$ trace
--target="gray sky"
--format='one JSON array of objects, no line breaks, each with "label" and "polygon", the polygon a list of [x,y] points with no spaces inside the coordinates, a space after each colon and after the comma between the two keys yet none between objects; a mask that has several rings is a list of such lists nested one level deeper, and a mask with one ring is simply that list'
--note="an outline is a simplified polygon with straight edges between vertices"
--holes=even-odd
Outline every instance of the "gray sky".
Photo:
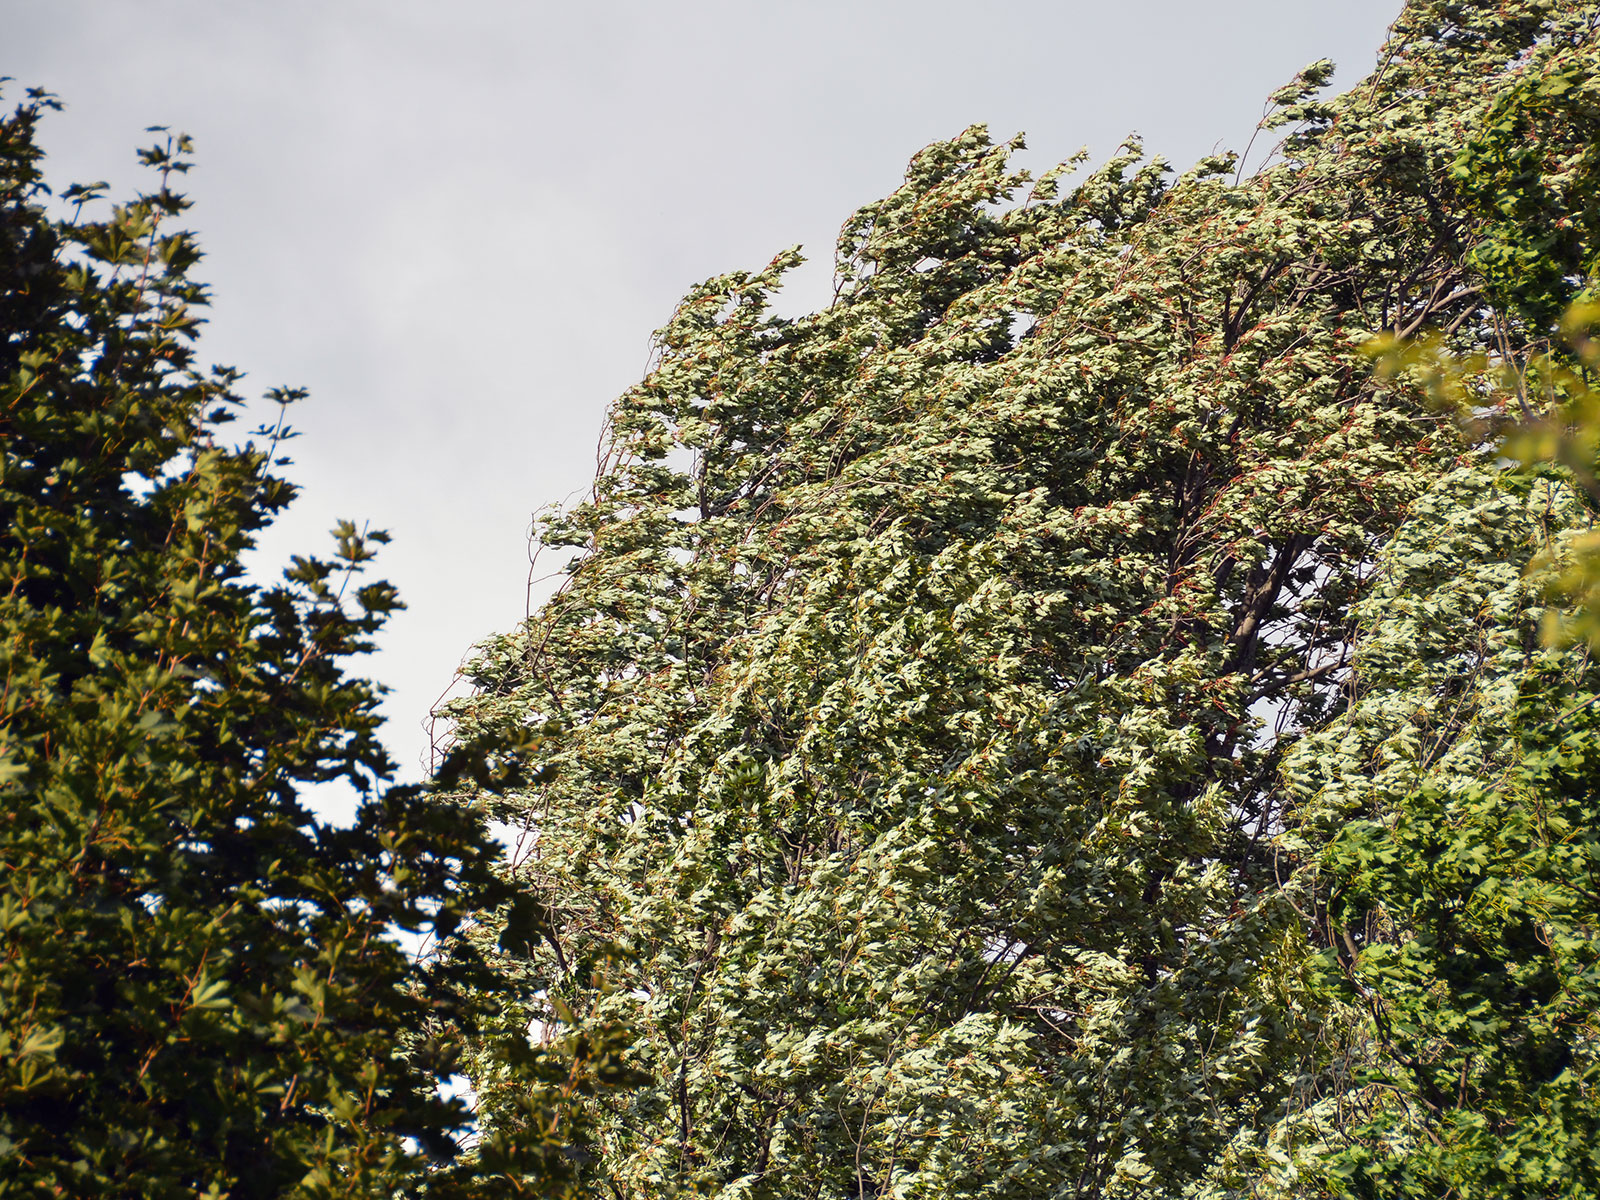
[{"label": "gray sky", "polygon": [[1027,163],[1041,169],[1086,145],[1098,161],[1131,130],[1177,165],[1248,142],[1267,93],[1320,56],[1338,61],[1338,88],[1365,75],[1400,0],[994,0],[987,4],[924,0],[591,0],[587,3],[383,0],[0,0],[6,32],[0,74],[57,92],[69,107],[43,126],[54,183],[110,178],[123,194],[142,183],[132,155],[155,123],[194,134],[200,166],[187,179],[216,302],[201,357],[246,369],[250,390],[286,383],[313,390],[293,419],[305,435],[292,446],[303,497],[262,545],[264,559],[324,548],[335,517],[367,518],[396,537],[378,562],[411,606],[394,621],[369,672],[390,684],[388,744],[413,778],[426,748],[422,720],[472,643],[524,615],[529,513],[586,486],[605,405],[642,373],[650,336],[690,284],[802,242],[813,259],[788,289],[783,307],[795,311],[826,299],[833,236],[852,209],[893,189],[917,148],[983,120],[997,137],[1027,131]]}]

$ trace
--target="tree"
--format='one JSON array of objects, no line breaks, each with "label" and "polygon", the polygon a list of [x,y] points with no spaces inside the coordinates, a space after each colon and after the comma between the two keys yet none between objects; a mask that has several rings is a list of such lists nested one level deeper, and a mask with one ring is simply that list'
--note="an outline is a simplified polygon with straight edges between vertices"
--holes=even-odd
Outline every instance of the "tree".
[{"label": "tree", "polygon": [[1277,1136],[1304,1172],[1336,1192],[1365,1196],[1594,1196],[1600,1193],[1600,1106],[1595,1102],[1600,908],[1596,902],[1595,703],[1600,694],[1588,655],[1539,642],[1549,569],[1524,576],[1523,562],[1591,524],[1583,493],[1557,471],[1531,476],[1477,466],[1450,474],[1414,506],[1365,601],[1348,712],[1293,750],[1284,770],[1301,801],[1284,842],[1315,864],[1302,881],[1327,935],[1326,980],[1344,1019],[1329,1023],[1330,1062]]},{"label": "tree", "polygon": [[1600,124],[1600,52],[1595,45],[1596,14],[1581,5],[1518,61],[1457,157],[1454,174],[1465,196],[1478,212],[1482,226],[1470,259],[1510,318],[1523,322],[1535,335],[1552,333],[1558,319],[1576,303],[1593,303],[1600,278],[1600,150],[1593,135]]},{"label": "tree", "polygon": [[[1408,509],[1478,448],[1405,381],[1374,379],[1361,349],[1375,334],[1437,327],[1463,343],[1487,334],[1494,317],[1470,262],[1484,225],[1454,171],[1462,134],[1512,83],[1528,49],[1592,21],[1591,5],[1439,3],[1408,6],[1375,76],[1335,102],[1317,98],[1330,68],[1319,63],[1275,96],[1275,124],[1292,127],[1276,166],[1236,181],[1231,160],[1210,160],[1174,181],[1133,144],[1074,188],[1016,173],[980,127],[917,156],[901,189],[844,224],[833,305],[796,321],[772,316],[767,302],[797,254],[696,288],[661,333],[655,369],[612,410],[608,453],[590,500],[544,526],[544,545],[577,549],[564,590],[523,628],[485,643],[472,669],[478,693],[452,710],[463,733],[500,722],[561,722],[544,759],[557,774],[498,808],[538,834],[518,879],[549,931],[516,967],[576,1011],[628,1016],[640,1028],[635,1057],[657,1082],[602,1107],[601,1152],[626,1193],[652,1196],[690,1185],[728,1196],[1122,1196],[1247,1187],[1262,1144],[1319,1060],[1323,1011],[1303,967],[1323,930],[1298,914],[1279,831],[1296,796],[1281,783],[1285,749],[1341,712],[1362,594]],[[608,995],[586,985],[597,948],[616,940],[634,955]]]},{"label": "tree", "polygon": [[1330,1061],[1277,1135],[1279,1179],[1293,1195],[1589,1197],[1600,1195],[1596,962],[1600,962],[1595,785],[1597,683],[1590,656],[1600,642],[1600,567],[1595,554],[1600,399],[1593,389],[1596,256],[1596,9],[1573,7],[1517,60],[1454,165],[1464,200],[1477,212],[1478,238],[1468,258],[1497,302],[1475,354],[1448,353],[1431,341],[1390,347],[1389,368],[1420,368],[1432,391],[1475,437],[1505,456],[1447,476],[1413,507],[1363,604],[1346,713],[1291,752],[1284,771],[1298,804],[1283,842],[1311,863],[1299,880],[1328,941],[1326,987],[1341,1018],[1329,1023]]},{"label": "tree", "polygon": [[[194,236],[173,226],[188,204],[172,186],[188,165],[188,140],[168,137],[140,157],[159,174],[156,189],[91,220],[102,187],[67,188],[68,220],[48,216],[35,128],[55,102],[37,91],[0,124],[0,730],[0,1196],[339,1196],[560,1194],[572,1184],[581,1137],[563,1099],[607,1076],[611,1032],[542,1052],[504,1025],[488,974],[461,934],[479,907],[498,903],[495,844],[479,811],[441,802],[432,789],[388,786],[391,766],[378,740],[377,685],[344,673],[399,603],[392,587],[360,578],[382,536],[341,525],[333,558],[298,557],[276,587],[248,582],[240,557],[295,492],[278,474],[284,423],[237,448],[221,439],[238,403],[236,371],[197,367],[195,339],[207,293],[189,274],[199,255]],[[460,1154],[471,1114],[439,1088],[457,1072],[464,1038],[522,1082],[521,1103],[471,1156]],[[515,778],[517,748],[503,739],[464,748],[448,763],[443,782]],[[330,827],[304,806],[306,785],[346,779],[365,797],[350,828]],[[396,928],[430,935],[454,951],[414,961],[389,935]]]}]

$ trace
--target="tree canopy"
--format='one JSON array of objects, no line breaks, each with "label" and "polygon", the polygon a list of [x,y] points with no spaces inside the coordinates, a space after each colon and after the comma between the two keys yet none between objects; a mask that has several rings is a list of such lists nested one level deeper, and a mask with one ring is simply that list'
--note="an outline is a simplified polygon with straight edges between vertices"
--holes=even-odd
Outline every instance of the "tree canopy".
[{"label": "tree canopy", "polygon": [[[385,535],[341,523],[331,557],[296,556],[278,584],[253,583],[242,556],[291,498],[284,419],[230,444],[241,374],[198,365],[199,247],[182,220],[189,141],[165,136],[143,154],[154,190],[107,209],[103,184],[49,191],[36,132],[55,102],[36,92],[0,123],[0,1152],[0,1196],[966,1198],[1600,1197],[1600,534],[1599,344],[1600,4],[1576,0],[1410,0],[1369,79],[1330,99],[1331,63],[1313,63],[1270,98],[1271,160],[1251,175],[1229,154],[1177,173],[1132,139],[1098,168],[1081,156],[1034,178],[980,125],[918,153],[899,189],[844,222],[829,306],[791,319],[772,305],[800,251],[695,287],[660,332],[648,375],[613,404],[593,493],[538,526],[545,551],[568,554],[561,590],[524,624],[477,647],[437,778],[401,787],[378,738],[378,684],[349,673],[400,599],[364,573]],[[307,789],[343,779],[363,796],[351,825],[318,819]],[[507,858],[491,822],[523,832]]]},{"label": "tree canopy", "polygon": [[[1229,155],[1175,175],[1135,142],[1073,184],[1081,159],[1033,180],[979,126],[917,155],[901,188],[844,223],[832,305],[791,320],[769,306],[798,252],[695,288],[660,333],[653,370],[612,407],[606,455],[590,498],[541,526],[542,544],[574,551],[563,589],[523,627],[485,642],[471,668],[477,694],[450,709],[462,734],[507,721],[558,728],[541,751],[552,778],[496,803],[537,837],[512,874],[546,931],[505,967],[576,1011],[630,1020],[650,1083],[597,1108],[604,1170],[622,1195],[839,1196],[1237,1195],[1273,1188],[1391,1194],[1593,1194],[1590,985],[1593,939],[1585,759],[1553,721],[1592,686],[1586,657],[1539,645],[1540,590],[1518,566],[1588,521],[1589,506],[1557,468],[1540,490],[1499,473],[1482,432],[1439,409],[1415,379],[1373,372],[1369,346],[1382,334],[1520,362],[1551,347],[1552,323],[1592,273],[1593,4],[1420,0],[1407,6],[1373,76],[1338,99],[1320,97],[1331,66],[1316,63],[1272,97],[1280,154],[1248,179]],[[609,991],[590,986],[594,956],[613,943],[626,950]],[[1458,919],[1488,888],[1512,907]],[[1455,746],[1462,778],[1435,778]]]},{"label": "tree canopy", "polygon": [[[465,920],[503,898],[483,813],[439,801],[435,788],[390,786],[391,765],[377,738],[379,686],[344,672],[400,602],[389,585],[360,578],[383,534],[341,525],[332,557],[297,557],[276,586],[251,583],[241,556],[295,493],[278,472],[288,428],[281,420],[238,447],[223,438],[239,403],[236,371],[198,366],[195,340],[207,292],[189,273],[200,256],[193,233],[174,227],[188,204],[174,187],[189,164],[187,138],[165,137],[141,155],[157,186],[95,220],[103,186],[66,188],[52,217],[35,132],[54,101],[35,92],[0,127],[0,672],[0,1196],[285,1197],[560,1194],[572,1180],[567,1153],[583,1140],[563,1098],[615,1074],[611,1031],[541,1051],[504,1022],[501,990],[462,936]],[[459,1072],[464,1039],[521,1085],[509,1133],[463,1154],[472,1126],[465,1102],[442,1089]],[[438,783],[473,777],[490,786],[516,777],[516,740],[500,737],[461,747]],[[352,825],[334,828],[307,808],[308,786],[345,779],[365,797]],[[414,958],[390,935],[401,929],[434,939],[450,952]]]}]

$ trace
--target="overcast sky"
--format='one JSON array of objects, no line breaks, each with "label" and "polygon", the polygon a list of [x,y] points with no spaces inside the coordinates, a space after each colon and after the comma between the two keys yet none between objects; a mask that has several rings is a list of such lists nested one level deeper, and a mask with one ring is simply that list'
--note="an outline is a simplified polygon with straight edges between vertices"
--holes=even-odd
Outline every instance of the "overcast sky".
[{"label": "overcast sky", "polygon": [[1400,0],[990,0],[656,0],[649,2],[334,0],[0,0],[5,32],[0,74],[55,91],[68,106],[42,129],[53,183],[109,179],[125,192],[141,184],[133,153],[156,123],[193,134],[200,165],[187,179],[215,302],[201,357],[241,367],[253,392],[279,383],[312,389],[293,421],[305,434],[293,447],[302,498],[261,547],[263,560],[323,546],[335,517],[365,519],[395,535],[379,564],[411,606],[391,625],[370,673],[390,684],[388,741],[406,775],[416,777],[425,751],[424,716],[474,641],[515,624],[525,614],[529,513],[585,488],[606,404],[642,374],[651,336],[689,285],[724,270],[760,266],[782,247],[801,242],[813,259],[786,292],[791,312],[826,299],[834,234],[852,209],[893,189],[916,149],[981,121],[998,137],[1027,132],[1027,163],[1041,169],[1085,146],[1099,160],[1132,130],[1176,165],[1248,142],[1267,93],[1315,58],[1335,58],[1341,88],[1367,73]]}]

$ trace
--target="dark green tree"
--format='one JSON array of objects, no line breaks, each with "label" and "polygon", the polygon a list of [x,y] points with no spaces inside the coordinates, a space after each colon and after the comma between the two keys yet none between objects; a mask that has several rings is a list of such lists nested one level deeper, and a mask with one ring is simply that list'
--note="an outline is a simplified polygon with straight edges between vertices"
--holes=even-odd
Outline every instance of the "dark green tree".
[{"label": "dark green tree", "polygon": [[[168,137],[142,155],[158,186],[97,220],[99,187],[65,190],[65,220],[49,216],[35,127],[55,102],[38,92],[0,122],[0,819],[0,1197],[554,1195],[573,1187],[582,1140],[564,1101],[607,1075],[608,1033],[540,1051],[506,1023],[489,976],[462,933],[479,907],[498,903],[497,850],[478,810],[442,802],[428,788],[387,786],[392,767],[377,738],[379,687],[345,673],[399,603],[390,586],[360,578],[380,535],[341,525],[332,558],[298,557],[277,587],[250,583],[240,558],[295,492],[278,474],[283,424],[238,448],[222,438],[238,404],[236,371],[197,366],[195,339],[207,293],[189,274],[199,255],[193,235],[174,226],[187,205],[172,184],[187,167],[188,140]],[[458,1071],[463,1043],[523,1086],[474,1151],[470,1112],[439,1089]],[[517,746],[502,739],[461,749],[442,778],[494,786],[517,775]],[[365,797],[351,827],[333,828],[305,807],[307,786],[346,779]],[[390,935],[397,928],[429,937],[446,950],[415,961]]]}]

